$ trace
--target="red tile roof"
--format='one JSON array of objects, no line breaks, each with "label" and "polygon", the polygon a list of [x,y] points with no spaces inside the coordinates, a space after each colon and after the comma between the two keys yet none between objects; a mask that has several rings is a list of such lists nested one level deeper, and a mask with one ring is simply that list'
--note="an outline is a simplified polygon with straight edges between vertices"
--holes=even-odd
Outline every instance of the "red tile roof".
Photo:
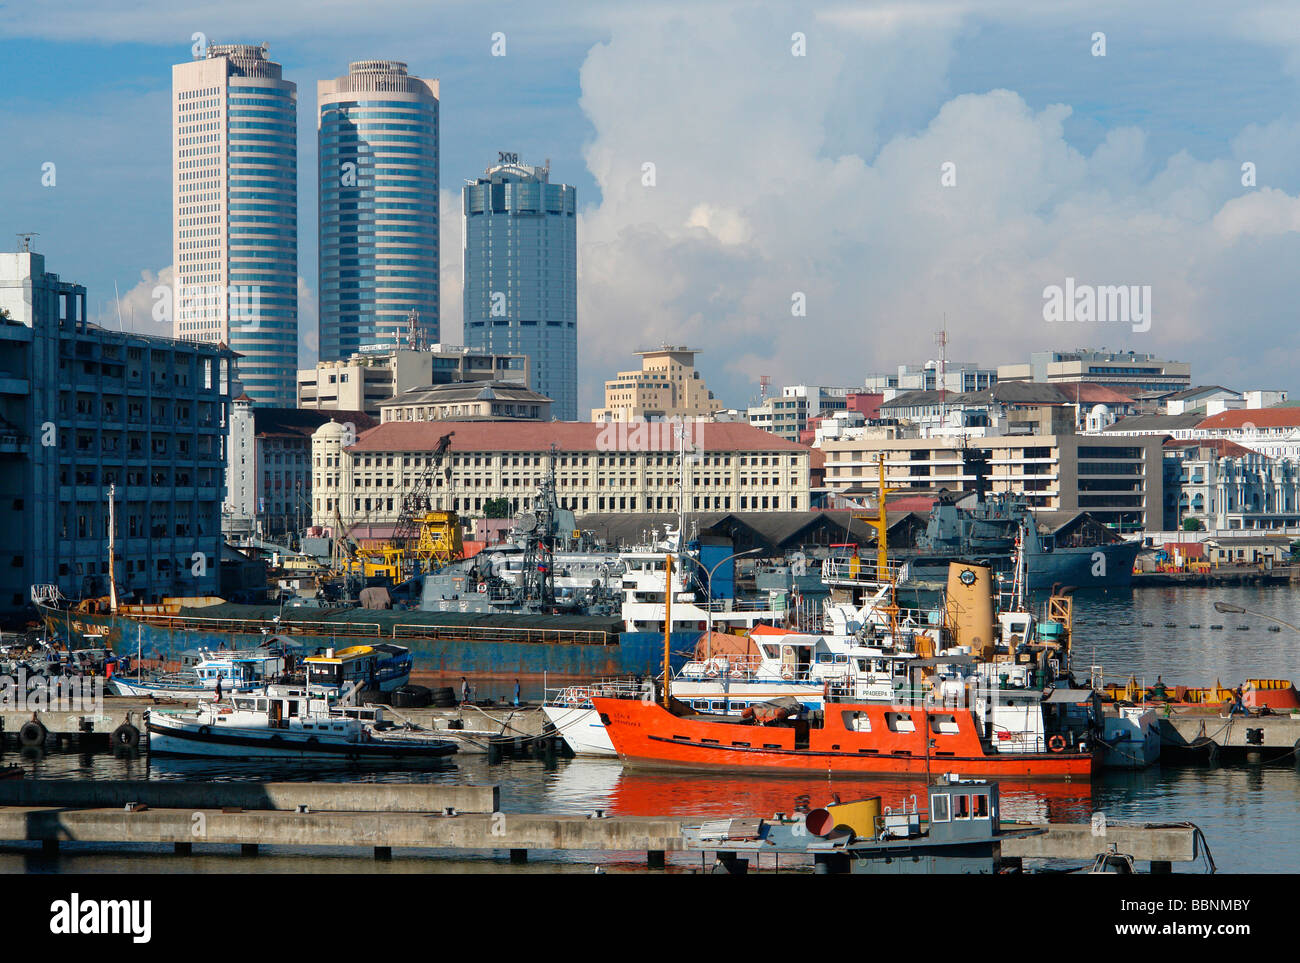
[{"label": "red tile roof", "polygon": [[1238,457],[1242,455],[1254,454],[1258,452],[1226,439],[1169,439],[1164,442],[1163,448],[1180,448],[1203,447],[1214,448],[1220,457]]},{"label": "red tile roof", "polygon": [[1300,427],[1300,407],[1278,407],[1257,409],[1235,409],[1222,412],[1201,421],[1196,427],[1206,429],[1238,429],[1249,423],[1259,428]]},{"label": "red tile roof", "polygon": [[[348,450],[355,452],[419,451],[432,450],[444,434],[454,432],[450,447],[453,452],[508,451],[547,452],[553,443],[560,452],[676,451],[678,447],[675,429],[666,423],[609,424],[573,422],[443,421],[427,422],[389,422],[364,432]],[[687,437],[706,451],[747,452],[808,452],[808,448],[746,424],[734,422],[687,422]]]},{"label": "red tile roof", "polygon": [[1069,385],[1063,384],[1057,386],[1059,392],[1069,401],[1076,401],[1081,404],[1132,405],[1135,401],[1128,396],[1107,386],[1095,383],[1081,382],[1076,384]]}]

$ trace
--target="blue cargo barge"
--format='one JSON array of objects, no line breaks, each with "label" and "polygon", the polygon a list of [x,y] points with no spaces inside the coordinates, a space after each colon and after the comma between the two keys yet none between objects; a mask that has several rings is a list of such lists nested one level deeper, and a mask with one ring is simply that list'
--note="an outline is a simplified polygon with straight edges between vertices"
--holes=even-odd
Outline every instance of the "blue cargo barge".
[{"label": "blue cargo barge", "polygon": [[[142,653],[145,657],[178,660],[183,652],[204,648],[253,648],[276,636],[306,651],[388,641],[411,649],[415,672],[509,677],[548,676],[587,679],[640,674],[658,675],[663,667],[664,636],[656,632],[626,632],[616,617],[482,614],[348,608],[310,609],[235,604],[216,600],[171,600],[160,605],[124,605],[112,614],[96,599],[68,609],[39,604],[41,616],[52,637],[67,638],[70,648],[107,647],[120,654]],[[674,671],[685,662],[700,632],[679,630],[670,636],[670,660]]]}]

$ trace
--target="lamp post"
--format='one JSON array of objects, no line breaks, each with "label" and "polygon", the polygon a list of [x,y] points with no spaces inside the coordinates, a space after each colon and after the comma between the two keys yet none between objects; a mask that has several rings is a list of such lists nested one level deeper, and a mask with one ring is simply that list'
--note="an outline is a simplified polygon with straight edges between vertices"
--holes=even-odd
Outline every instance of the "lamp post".
[{"label": "lamp post", "polygon": [[1246,614],[1264,618],[1277,623],[1300,633],[1300,627],[1267,614],[1253,611],[1231,603],[1218,601],[1214,603],[1214,610],[1221,614]]},{"label": "lamp post", "polygon": [[711,582],[712,576],[717,569],[727,562],[737,558],[755,554],[762,551],[761,546],[746,551],[735,553],[720,560],[707,570],[699,560],[687,555],[681,556],[692,561],[706,572],[706,623],[707,627],[706,646],[706,661],[711,658],[712,615],[711,602]]}]

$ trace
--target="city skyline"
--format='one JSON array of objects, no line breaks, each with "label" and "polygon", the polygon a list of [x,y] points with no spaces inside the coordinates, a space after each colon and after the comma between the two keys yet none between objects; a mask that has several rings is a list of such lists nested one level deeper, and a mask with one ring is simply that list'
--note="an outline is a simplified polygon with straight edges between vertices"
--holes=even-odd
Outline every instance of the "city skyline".
[{"label": "city skyline", "polygon": [[[855,383],[859,374],[923,355],[946,312],[955,354],[995,361],[1033,349],[1073,346],[1127,348],[1190,360],[1206,380],[1292,387],[1293,348],[1253,357],[1259,343],[1289,331],[1293,298],[1288,279],[1300,183],[1294,42],[1262,5],[1174,18],[1175,6],[1062,5],[1026,26],[1007,11],[957,3],[851,9],[771,4],[768,22],[739,21],[728,5],[702,4],[690,30],[674,29],[673,12],[599,11],[567,5],[486,24],[460,4],[438,12],[439,30],[421,35],[430,16],[384,5],[363,24],[288,3],[270,13],[237,3],[202,25],[159,7],[128,18],[70,17],[57,32],[22,10],[0,20],[8,70],[34,71],[0,125],[12,144],[0,197],[11,231],[39,231],[35,246],[91,290],[90,316],[116,326],[113,284],[118,281],[125,325],[146,329],[165,254],[166,199],[155,196],[165,118],[160,70],[189,56],[192,33],[217,41],[269,42],[288,79],[308,85],[358,58],[390,56],[443,83],[441,166],[455,185],[503,148],[551,161],[579,191],[579,313],[583,319],[581,410],[599,405],[602,380],[627,365],[629,324],[639,344],[694,343],[710,352],[710,382],[729,406],[752,399],[761,373],[781,382]],[[1146,333],[1093,321],[1051,325],[1043,320],[1043,290],[1072,278],[1089,285],[1151,285],[1154,321]],[[299,143],[299,288],[304,362],[316,346],[315,144]],[[441,340],[459,343],[460,249],[457,190],[441,191]],[[87,164],[55,133],[71,116],[109,164]],[[299,99],[298,126],[315,123],[315,105]],[[57,187],[40,185],[45,162],[57,164]],[[678,69],[644,83],[670,55]],[[493,57],[493,34],[505,35],[505,56]],[[942,186],[942,166],[952,162],[956,185]],[[838,338],[854,350],[827,352]],[[83,82],[103,76],[102,94]]]}]

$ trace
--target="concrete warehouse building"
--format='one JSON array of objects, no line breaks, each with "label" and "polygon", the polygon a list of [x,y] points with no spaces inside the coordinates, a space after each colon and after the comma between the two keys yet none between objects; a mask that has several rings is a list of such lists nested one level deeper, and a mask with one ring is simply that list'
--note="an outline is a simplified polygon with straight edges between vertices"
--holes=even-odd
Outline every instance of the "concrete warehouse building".
[{"label": "concrete warehouse building", "polygon": [[159,338],[101,328],[86,321],[86,289],[47,272],[43,255],[26,251],[0,254],[0,526],[7,536],[0,554],[0,613],[12,613],[26,606],[32,584],[54,584],[69,598],[109,593],[108,494],[113,485],[116,523],[116,577],[119,596],[155,601],[164,595],[217,595],[222,546],[221,503],[230,388],[235,354],[223,345]]}]

